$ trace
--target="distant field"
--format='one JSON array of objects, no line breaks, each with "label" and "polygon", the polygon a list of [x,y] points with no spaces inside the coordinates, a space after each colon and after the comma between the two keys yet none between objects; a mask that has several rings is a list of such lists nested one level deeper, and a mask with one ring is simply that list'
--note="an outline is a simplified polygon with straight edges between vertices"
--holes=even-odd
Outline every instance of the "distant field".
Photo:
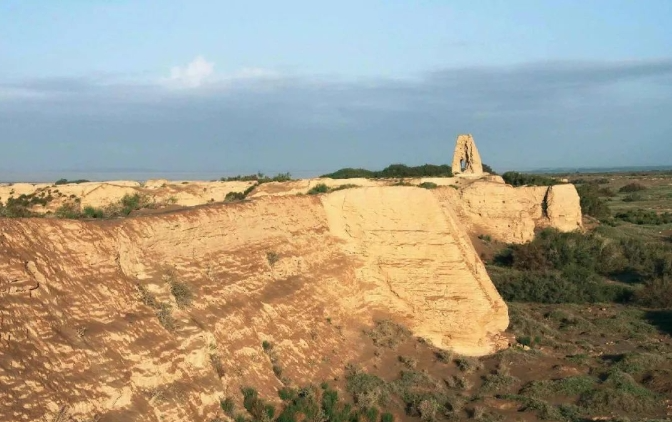
[{"label": "distant field", "polygon": [[[653,210],[659,213],[666,212],[672,212],[672,173],[650,172],[652,173],[622,174],[581,174],[568,177],[569,181],[576,184],[582,183],[599,183],[600,188],[608,189],[615,195],[612,197],[604,196],[613,213],[623,211],[641,209]],[[619,191],[625,186],[633,183],[641,185],[645,189],[635,192],[625,192]]]}]

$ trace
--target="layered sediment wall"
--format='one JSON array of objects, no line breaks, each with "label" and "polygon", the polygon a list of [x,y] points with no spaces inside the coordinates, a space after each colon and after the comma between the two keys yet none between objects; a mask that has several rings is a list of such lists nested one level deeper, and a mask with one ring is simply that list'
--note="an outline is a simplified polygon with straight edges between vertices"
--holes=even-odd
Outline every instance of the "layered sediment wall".
[{"label": "layered sediment wall", "polygon": [[[443,180],[448,186],[430,190],[407,186],[381,186],[379,182],[318,196],[298,195],[315,183],[307,181],[262,185],[249,202],[220,203],[117,220],[87,221],[41,218],[0,220],[0,401],[0,420],[38,420],[64,414],[80,420],[103,414],[107,420],[167,421],[208,420],[216,416],[220,398],[238,393],[241,384],[254,385],[271,397],[288,374],[298,385],[339,375],[346,363],[357,360],[362,341],[361,330],[376,319],[390,318],[437,346],[470,355],[488,354],[507,344],[500,336],[508,324],[507,308],[493,286],[469,238],[470,231],[481,230],[505,241],[529,241],[536,227],[554,226],[566,231],[580,227],[578,196],[571,185],[548,188],[515,189],[496,181]],[[164,183],[153,186],[121,185],[124,192],[156,190],[156,195],[178,195],[191,205],[207,202],[213,188],[203,185],[187,188]],[[90,201],[97,190],[98,205],[113,198],[111,184],[80,193],[81,202]],[[272,343],[286,375],[274,374],[271,361],[260,346],[264,340]],[[89,189],[81,186],[57,189],[72,200],[68,189]],[[236,190],[247,187],[247,182],[237,182]],[[217,192],[222,197],[229,187]]]}]

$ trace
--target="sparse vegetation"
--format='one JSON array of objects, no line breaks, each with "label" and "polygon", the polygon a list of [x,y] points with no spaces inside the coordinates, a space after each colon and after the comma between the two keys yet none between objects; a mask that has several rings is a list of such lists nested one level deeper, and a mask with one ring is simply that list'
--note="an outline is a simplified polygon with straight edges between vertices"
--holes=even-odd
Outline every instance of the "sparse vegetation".
[{"label": "sparse vegetation", "polygon": [[163,327],[170,331],[175,330],[175,321],[172,315],[172,308],[169,304],[165,303],[158,303],[156,310],[156,315],[159,321]]},{"label": "sparse vegetation", "polygon": [[629,193],[640,192],[648,189],[646,187],[640,183],[636,182],[632,182],[621,187],[619,190],[620,193]]},{"label": "sparse vegetation", "polygon": [[[640,225],[660,225],[672,223],[672,213],[668,212],[660,213],[660,214],[652,210],[640,209],[631,209],[627,211],[616,213],[614,218],[624,221]],[[627,202],[625,198],[623,200]]]},{"label": "sparse vegetation", "polygon": [[484,172],[489,173],[492,175],[497,175],[498,173],[493,170],[492,167],[487,164],[483,163],[482,166]]},{"label": "sparse vegetation", "polygon": [[270,267],[274,267],[274,266],[280,259],[280,258],[279,254],[273,251],[268,251],[266,254],[267,261]]},{"label": "sparse vegetation", "polygon": [[174,280],[170,282],[170,292],[173,296],[179,308],[184,308],[190,306],[193,298],[193,295],[188,285],[183,282]]},{"label": "sparse vegetation", "polygon": [[310,195],[313,195],[325,193],[329,192],[329,187],[325,184],[321,183],[314,186],[306,192]]},{"label": "sparse vegetation", "polygon": [[86,183],[91,181],[85,179],[69,180],[68,180],[64,178],[58,180],[53,184],[55,185],[76,184]]},{"label": "sparse vegetation", "polygon": [[332,173],[320,176],[326,178],[339,179],[362,178],[411,178],[434,177],[453,177],[452,168],[448,165],[435,165],[427,164],[420,166],[407,166],[403,164],[393,164],[380,171],[372,171],[363,169],[345,168]]},{"label": "sparse vegetation", "polygon": [[241,175],[229,177],[224,177],[220,178],[220,181],[230,182],[233,181],[254,181],[258,184],[268,183],[273,182],[284,182],[293,180],[289,172],[285,173],[280,173],[272,177],[268,176],[260,172],[252,175]]},{"label": "sparse vegetation", "polygon": [[332,192],[347,189],[355,188],[360,186],[353,184],[344,184],[334,187],[330,187],[323,183],[321,183],[312,187],[307,193],[309,195],[314,195]]},{"label": "sparse vegetation", "polygon": [[387,348],[394,348],[411,336],[411,332],[405,327],[390,320],[381,320],[375,322],[374,328],[365,332],[372,340],[375,346]]},{"label": "sparse vegetation", "polygon": [[599,220],[609,219],[611,216],[611,212],[608,205],[600,196],[605,196],[597,184],[583,184],[576,187],[579,195],[582,214],[591,216]]},{"label": "sparse vegetation", "polygon": [[431,182],[423,182],[418,185],[419,187],[427,189],[435,189],[439,186],[435,183]]},{"label": "sparse vegetation", "polygon": [[225,196],[224,202],[234,202],[241,201],[247,198],[248,195],[253,192],[256,187],[261,183],[257,183],[248,187],[245,191],[241,192],[228,192]]},{"label": "sparse vegetation", "polygon": [[557,179],[550,177],[539,175],[522,173],[511,171],[503,173],[502,177],[506,183],[515,186],[549,186],[561,183]]}]

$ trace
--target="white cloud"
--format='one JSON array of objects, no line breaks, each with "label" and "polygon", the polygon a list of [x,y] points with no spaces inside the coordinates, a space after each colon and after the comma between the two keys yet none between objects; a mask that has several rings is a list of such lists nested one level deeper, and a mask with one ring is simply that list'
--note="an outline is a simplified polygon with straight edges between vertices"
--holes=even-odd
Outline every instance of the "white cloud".
[{"label": "white cloud", "polygon": [[179,86],[188,87],[192,88],[201,86],[204,82],[212,76],[214,72],[214,64],[205,60],[202,56],[198,56],[194,60],[184,67],[177,66],[172,68],[169,81]]}]

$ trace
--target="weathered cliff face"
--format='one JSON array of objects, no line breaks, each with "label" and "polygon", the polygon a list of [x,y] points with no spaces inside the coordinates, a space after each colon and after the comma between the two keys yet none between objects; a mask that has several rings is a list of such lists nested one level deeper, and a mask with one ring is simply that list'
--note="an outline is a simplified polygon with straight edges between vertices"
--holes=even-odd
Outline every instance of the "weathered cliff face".
[{"label": "weathered cliff face", "polygon": [[[88,222],[47,219],[0,219],[0,330],[1,334],[0,375],[0,420],[36,420],[63,412],[78,418],[106,415],[104,420],[208,420],[216,415],[219,397],[236,394],[241,383],[255,385],[270,396],[282,385],[260,343],[271,340],[284,370],[297,383],[319,380],[337,374],[360,351],[361,329],[375,318],[390,317],[439,346],[474,355],[492,352],[498,347],[498,335],[508,324],[507,310],[451,210],[442,206],[432,191],[406,187],[348,189],[324,196],[275,197],[116,221]],[[186,284],[193,295],[192,304],[180,309],[170,289],[174,280]],[[174,329],[166,329],[160,322],[170,322],[167,316],[174,318]]]},{"label": "weathered cliff face", "polygon": [[[209,420],[217,415],[219,398],[237,395],[241,384],[254,385],[267,397],[274,397],[285,376],[298,385],[339,375],[347,362],[356,361],[362,346],[361,330],[378,318],[391,318],[438,346],[471,355],[488,354],[504,344],[499,334],[508,326],[507,308],[492,285],[468,237],[469,231],[489,233],[499,240],[521,242],[532,238],[535,227],[553,226],[570,231],[581,225],[577,194],[572,185],[543,188],[512,188],[496,181],[468,182],[446,179],[442,182],[456,186],[429,190],[403,186],[377,186],[348,189],[321,196],[293,196],[316,182],[263,185],[252,201],[207,206],[119,220],[75,221],[52,219],[0,219],[0,402],[0,420],[49,420],[60,413],[82,420],[103,414],[102,420],[155,421]],[[196,192],[216,188],[203,185],[182,190],[161,184],[141,187],[160,195],[185,193],[184,200],[200,203]],[[284,374],[276,375],[260,344],[265,340],[272,342]],[[183,284],[193,293],[191,305],[180,307],[178,301]],[[120,186],[137,192],[138,186]]]},{"label": "weathered cliff face", "polygon": [[570,184],[548,187],[540,186],[515,188],[509,185],[483,180],[478,180],[459,190],[442,189],[436,192],[445,207],[454,209],[468,232],[490,235],[493,239],[508,243],[523,243],[534,239],[535,228],[553,227],[563,231],[582,230],[582,217],[578,194],[574,186]]}]

